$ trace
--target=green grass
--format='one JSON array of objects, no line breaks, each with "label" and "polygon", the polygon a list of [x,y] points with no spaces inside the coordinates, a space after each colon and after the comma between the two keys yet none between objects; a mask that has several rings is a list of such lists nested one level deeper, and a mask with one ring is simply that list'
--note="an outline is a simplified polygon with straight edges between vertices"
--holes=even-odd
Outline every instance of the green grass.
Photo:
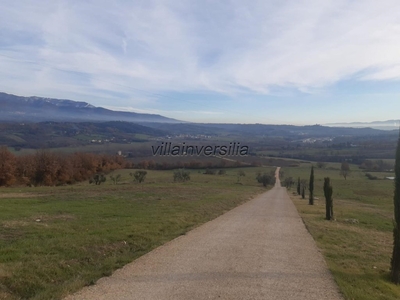
[{"label": "green grass", "polygon": [[237,169],[228,169],[226,175],[206,175],[191,170],[191,181],[183,183],[173,183],[172,178],[172,171],[148,171],[146,181],[141,184],[133,183],[129,173],[133,170],[121,170],[117,172],[123,176],[120,184],[112,185],[109,177],[106,183],[96,186],[83,183],[73,186],[25,188],[1,188],[0,196],[0,299],[59,299],[86,285],[94,284],[99,277],[111,275],[113,271],[156,247],[221,214],[265,191],[255,180],[257,168],[247,168],[245,177],[237,184]]},{"label": "green grass", "polygon": [[[394,189],[393,181],[387,180],[370,180],[355,166],[351,166],[352,172],[346,181],[339,174],[340,164],[328,164],[326,169],[315,168],[315,195],[317,199],[314,206],[308,205],[308,195],[304,200],[295,193],[296,187],[292,187],[289,192],[308,229],[322,252],[334,277],[346,299],[374,300],[379,299],[400,299],[400,287],[390,283],[389,279],[392,242],[393,193]],[[333,189],[334,221],[325,221],[325,200],[323,194],[323,178],[328,176],[331,178]],[[284,168],[285,176],[293,176],[297,182],[297,176],[309,180],[311,164],[303,164],[297,168]],[[356,219],[358,223],[352,223],[352,219]]]},{"label": "green grass", "polygon": [[[191,181],[183,183],[173,183],[171,171],[149,171],[144,184],[133,183],[129,174],[133,170],[121,170],[117,172],[123,176],[119,185],[113,185],[108,177],[106,183],[99,186],[90,185],[86,182],[72,186],[25,188],[0,188],[0,299],[59,299],[86,285],[94,284],[98,278],[110,275],[116,269],[168,241],[246,201],[256,194],[266,191],[255,180],[256,173],[266,168],[245,168],[246,176],[237,184],[237,169],[227,169],[227,175],[204,175],[201,170],[191,170]],[[324,169],[315,169],[315,206],[308,206],[308,200],[293,194],[295,186],[289,192],[306,225],[322,252],[334,277],[346,299],[400,299],[400,287],[390,283],[388,279],[392,246],[393,180],[368,180],[362,172],[352,165],[352,172],[346,181],[339,174],[340,164],[328,164]],[[332,179],[335,221],[324,221],[323,179],[326,175]],[[298,168],[283,168],[284,176],[300,177],[309,180],[311,163],[302,163]],[[381,173],[378,177],[382,178],[390,173]],[[355,219],[359,222],[354,224],[349,219]]]}]

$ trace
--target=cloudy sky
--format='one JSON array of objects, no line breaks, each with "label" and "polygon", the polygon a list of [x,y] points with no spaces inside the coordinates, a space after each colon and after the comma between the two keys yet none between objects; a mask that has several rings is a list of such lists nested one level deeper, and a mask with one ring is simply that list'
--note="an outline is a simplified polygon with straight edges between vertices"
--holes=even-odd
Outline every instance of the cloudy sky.
[{"label": "cloudy sky", "polygon": [[89,102],[94,105],[115,109],[160,114],[186,121],[210,122],[297,124],[384,120],[400,118],[400,0],[287,0],[239,0],[148,0],[38,1],[2,0],[0,4],[0,91],[25,96],[33,95]]}]

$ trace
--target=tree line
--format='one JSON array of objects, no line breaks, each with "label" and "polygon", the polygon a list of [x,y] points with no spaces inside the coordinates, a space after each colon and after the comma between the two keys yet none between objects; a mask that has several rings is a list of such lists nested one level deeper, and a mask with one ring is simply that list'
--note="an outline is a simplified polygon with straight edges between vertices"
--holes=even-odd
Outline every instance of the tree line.
[{"label": "tree line", "polygon": [[90,179],[96,174],[101,173],[107,173],[117,169],[124,168],[126,164],[123,157],[115,155],[107,155],[88,153],[76,153],[70,154],[60,153],[56,153],[45,150],[40,150],[33,154],[17,156],[10,152],[7,147],[0,147],[0,186],[9,186],[17,184],[36,186],[42,185],[47,186],[70,184]]},{"label": "tree line", "polygon": [[119,155],[93,154],[95,153],[77,152],[72,154],[58,153],[47,150],[38,150],[35,154],[19,155],[15,155],[9,151],[7,147],[3,146],[0,149],[0,186],[22,185],[37,186],[52,186],[57,185],[72,184],[83,181],[88,180],[92,183],[99,184],[104,181],[104,174],[108,173],[114,170],[123,168],[132,169],[164,170],[185,169],[205,169],[214,170],[214,168],[248,167],[257,165],[254,163],[249,165],[236,161],[228,161],[224,160],[216,161],[203,161],[193,160],[185,162],[178,161],[172,162],[158,162],[151,160],[143,160],[135,163]]}]

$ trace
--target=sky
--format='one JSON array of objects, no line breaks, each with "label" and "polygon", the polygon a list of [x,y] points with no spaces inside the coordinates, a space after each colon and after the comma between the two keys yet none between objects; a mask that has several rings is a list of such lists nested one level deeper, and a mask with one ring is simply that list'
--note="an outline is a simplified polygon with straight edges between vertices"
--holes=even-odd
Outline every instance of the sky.
[{"label": "sky", "polygon": [[0,0],[0,91],[23,96],[37,96],[82,101],[109,109],[159,114],[185,121],[223,123],[248,123],[309,125],[341,122],[367,122],[381,120],[400,119],[400,0],[286,0],[254,0],[250,1],[222,0],[116,0],[68,1]]}]

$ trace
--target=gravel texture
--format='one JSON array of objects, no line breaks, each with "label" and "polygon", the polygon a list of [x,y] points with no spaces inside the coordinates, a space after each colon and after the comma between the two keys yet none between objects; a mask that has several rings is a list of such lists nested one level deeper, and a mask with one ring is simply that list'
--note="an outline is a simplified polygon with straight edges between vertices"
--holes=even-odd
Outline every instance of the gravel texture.
[{"label": "gravel texture", "polygon": [[100,279],[95,285],[85,288],[64,300],[91,299],[95,300],[108,299],[128,300],[137,299],[183,300],[200,299],[255,299],[337,300],[342,298],[322,256],[304,225],[294,205],[287,194],[286,189],[281,187],[279,180],[273,189],[172,241],[160,247],[118,270],[111,276]]}]

